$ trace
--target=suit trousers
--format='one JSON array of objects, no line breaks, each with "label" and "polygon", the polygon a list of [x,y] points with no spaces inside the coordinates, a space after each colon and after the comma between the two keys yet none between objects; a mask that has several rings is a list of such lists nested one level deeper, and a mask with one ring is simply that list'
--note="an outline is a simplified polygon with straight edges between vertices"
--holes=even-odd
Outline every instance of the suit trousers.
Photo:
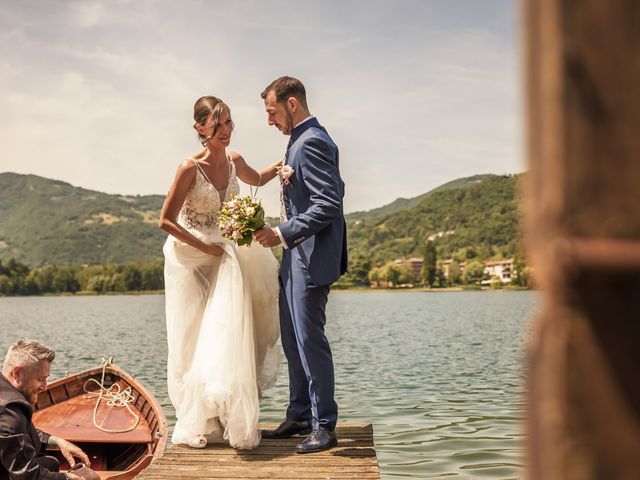
[{"label": "suit trousers", "polygon": [[280,277],[281,288],[279,305],[280,309],[281,341],[288,362],[290,397],[286,417],[293,420],[311,420],[313,429],[334,430],[337,422],[338,408],[334,398],[335,389],[333,360],[329,343],[324,331],[326,320],[325,310],[330,289],[329,285],[318,286],[314,285],[304,264],[294,248],[294,252],[285,250],[282,259]]}]

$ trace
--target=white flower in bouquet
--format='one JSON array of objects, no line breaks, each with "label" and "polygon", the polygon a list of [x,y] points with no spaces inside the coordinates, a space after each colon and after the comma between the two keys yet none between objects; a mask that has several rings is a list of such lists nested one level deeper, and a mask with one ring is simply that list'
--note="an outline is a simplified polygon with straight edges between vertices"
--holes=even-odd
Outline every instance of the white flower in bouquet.
[{"label": "white flower in bouquet", "polygon": [[218,225],[221,232],[224,237],[235,241],[238,246],[251,244],[254,232],[264,227],[264,210],[260,203],[250,196],[238,196],[233,199],[224,203],[220,211]]}]

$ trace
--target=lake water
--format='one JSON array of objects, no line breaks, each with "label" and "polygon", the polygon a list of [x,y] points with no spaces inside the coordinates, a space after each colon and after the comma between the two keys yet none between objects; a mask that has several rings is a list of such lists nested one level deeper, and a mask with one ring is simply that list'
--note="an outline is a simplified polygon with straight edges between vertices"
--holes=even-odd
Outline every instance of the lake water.
[{"label": "lake water", "polygon": [[[383,479],[409,478],[514,479],[522,476],[523,450],[523,373],[522,362],[525,331],[536,307],[537,295],[531,292],[335,292],[331,294],[328,309],[327,334],[331,342],[336,366],[336,395],[340,410],[340,422],[374,424],[375,442]],[[52,367],[52,379],[83,369],[99,365],[103,357],[114,357],[114,361],[137,378],[155,394],[165,409],[169,422],[174,424],[173,411],[166,392],[166,348],[163,295],[139,296],[45,297],[0,298],[0,356],[16,338],[25,337],[38,339],[57,349],[58,355]],[[262,422],[278,422],[283,416],[288,396],[286,375],[282,375],[274,388],[266,393],[262,406]]]}]

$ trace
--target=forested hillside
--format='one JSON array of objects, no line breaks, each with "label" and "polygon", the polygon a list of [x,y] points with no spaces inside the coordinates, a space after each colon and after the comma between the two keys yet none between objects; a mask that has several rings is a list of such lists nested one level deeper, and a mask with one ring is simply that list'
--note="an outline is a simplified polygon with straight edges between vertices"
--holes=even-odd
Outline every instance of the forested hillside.
[{"label": "forested hillside", "polygon": [[477,183],[464,183],[461,188],[447,189],[433,192],[415,206],[389,215],[383,215],[352,222],[348,228],[352,271],[351,276],[355,283],[365,283],[364,272],[398,258],[415,256],[422,257],[426,242],[431,239],[435,247],[438,260],[453,258],[462,261],[473,259],[507,258],[514,257],[520,250],[518,223],[517,190],[519,176],[492,176]]},{"label": "forested hillside", "polygon": [[[163,199],[161,195],[139,196],[110,195],[72,186],[67,183],[30,175],[3,173],[0,177],[0,261],[16,260],[30,267],[128,264],[150,260],[162,261],[162,244],[167,235],[156,226]],[[399,258],[424,255],[426,245],[430,239],[438,260],[453,258],[459,261],[515,257],[520,250],[518,223],[517,194],[518,176],[479,175],[452,181],[416,198],[397,200],[388,205],[366,212],[358,212],[347,216],[350,263],[350,271],[344,280],[352,284],[368,285],[368,273],[374,268]]]},{"label": "forested hillside", "polygon": [[64,182],[44,178],[33,175],[2,173],[0,177],[0,259],[14,258],[31,266],[124,263],[162,257],[162,245],[166,235],[157,226],[163,199],[161,195],[137,196],[112,195],[76,187]]}]

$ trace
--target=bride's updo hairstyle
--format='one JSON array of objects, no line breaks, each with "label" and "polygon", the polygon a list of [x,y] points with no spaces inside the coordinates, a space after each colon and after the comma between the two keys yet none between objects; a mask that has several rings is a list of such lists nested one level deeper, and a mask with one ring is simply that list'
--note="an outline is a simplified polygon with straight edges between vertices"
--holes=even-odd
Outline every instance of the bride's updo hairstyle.
[{"label": "bride's updo hairstyle", "polygon": [[[203,96],[197,100],[194,106],[194,118],[195,122],[203,127],[214,127],[211,136],[214,135],[220,123],[219,122],[221,112],[225,109],[230,113],[229,107],[220,99],[214,96]],[[208,138],[198,132],[199,141],[204,145]],[[232,129],[234,128],[233,121],[231,122]]]}]

